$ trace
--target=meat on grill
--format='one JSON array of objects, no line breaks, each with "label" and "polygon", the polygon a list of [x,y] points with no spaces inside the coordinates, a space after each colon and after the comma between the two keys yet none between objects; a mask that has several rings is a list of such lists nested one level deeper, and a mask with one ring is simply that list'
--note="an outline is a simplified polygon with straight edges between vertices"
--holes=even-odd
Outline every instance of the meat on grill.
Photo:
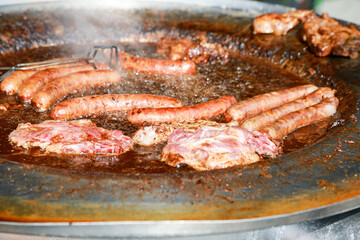
[{"label": "meat on grill", "polygon": [[286,35],[288,31],[297,25],[298,23],[303,22],[301,33],[302,40],[307,43],[316,56],[323,57],[332,54],[337,56],[341,56],[353,58],[357,58],[360,50],[360,31],[353,25],[348,26],[350,27],[343,26],[337,21],[329,17],[327,13],[322,14],[322,17],[319,17],[310,10],[298,10],[296,11],[291,11],[281,14],[277,14],[273,13],[269,14],[265,14],[255,18],[253,22],[254,34],[261,33],[272,33],[276,35]]},{"label": "meat on grill", "polygon": [[121,69],[130,70],[137,72],[141,72],[154,74],[179,75],[188,75],[196,73],[196,65],[193,61],[189,60],[176,60],[176,61],[165,59],[157,59],[141,57],[133,56],[124,52],[119,52],[118,57],[119,55],[119,62],[118,64]]},{"label": "meat on grill", "polygon": [[[69,67],[74,66],[85,64],[87,62],[77,62],[73,63],[67,63],[56,65],[52,65],[44,67],[40,67],[32,69],[26,70],[17,70],[15,71],[4,79],[1,83],[1,91],[7,94],[8,95],[13,95],[17,94],[23,82],[35,73],[39,71],[51,68],[65,67]],[[58,61],[69,60],[69,58],[58,58],[56,59],[51,60],[53,61]]]},{"label": "meat on grill", "polygon": [[[65,76],[69,74],[77,72],[90,70],[94,70],[94,66],[91,64],[85,64],[83,65],[77,65],[64,67],[52,68],[36,72],[31,76],[23,81],[22,85],[20,87],[18,94],[19,99],[24,102],[30,102],[36,91],[49,82],[56,78]],[[98,63],[94,65],[99,69],[108,69],[109,67],[104,64]]]},{"label": "meat on grill", "polygon": [[243,165],[253,163],[260,160],[259,154],[273,157],[279,152],[279,148],[275,144],[269,140],[267,136],[258,132],[251,132],[239,127],[224,127],[220,128],[212,127],[206,127],[193,132],[180,129],[176,129],[168,138],[168,143],[164,148],[162,152],[161,160],[172,166],[177,166],[181,164],[185,164],[199,171],[225,168],[237,165]]},{"label": "meat on grill", "polygon": [[351,57],[352,58],[357,58],[360,50],[360,32],[353,24],[348,27],[342,26],[339,22],[331,18],[325,13],[321,17],[314,15],[309,16],[304,23],[301,32],[302,40],[306,42],[310,47],[313,52],[318,56],[322,57],[327,56],[331,54],[339,56]]},{"label": "meat on grill", "polygon": [[130,110],[127,115],[127,120],[134,124],[142,124],[146,123],[151,124],[159,123],[182,122],[187,122],[191,121],[209,119],[218,116],[222,114],[232,105],[236,103],[236,99],[232,96],[222,96],[220,98],[192,106],[188,106],[172,108],[169,107],[165,108],[142,108]]},{"label": "meat on grill", "polygon": [[45,111],[53,106],[57,102],[69,94],[73,92],[85,89],[109,85],[118,83],[122,80],[120,73],[116,71],[110,70],[89,70],[70,74],[56,79],[47,84],[35,94],[32,100],[33,107],[40,111]]},{"label": "meat on grill", "polygon": [[135,108],[143,108],[150,107],[154,108],[171,107],[178,107],[182,106],[182,102],[180,100],[170,97],[146,94],[106,94],[104,95],[95,95],[76,98],[71,99],[61,102],[55,106],[52,110],[50,115],[52,119],[72,119],[94,114],[109,113],[119,111],[126,111]]},{"label": "meat on grill", "polygon": [[164,54],[169,56],[169,59],[176,61],[177,60],[191,60],[198,64],[199,63],[205,63],[220,62],[224,63],[228,61],[229,57],[229,54],[226,49],[219,44],[215,43],[209,43],[205,35],[201,34],[195,35],[195,40],[185,37],[180,38],[170,37],[166,37],[161,39],[157,44],[157,51]]},{"label": "meat on grill", "polygon": [[35,147],[39,147],[47,153],[70,154],[120,154],[128,151],[133,148],[133,141],[128,137],[122,134],[122,132],[117,130],[108,130],[98,127],[90,120],[82,119],[84,120],[66,121],[55,121],[51,120],[38,124],[25,123],[18,126],[17,129],[10,133],[9,138],[10,141],[17,146],[27,149]]},{"label": "meat on grill", "polygon": [[8,103],[2,103],[4,104],[0,104],[0,112],[3,111],[7,111],[10,106]]},{"label": "meat on grill", "polygon": [[1,91],[8,95],[14,95],[18,93],[18,91],[24,80],[28,78],[38,71],[36,70],[18,70],[16,71],[15,71],[4,79],[1,83]]},{"label": "meat on grill", "polygon": [[336,97],[328,98],[313,106],[290,113],[281,118],[274,122],[264,127],[261,131],[266,134],[274,141],[280,141],[288,134],[299,128],[312,123],[323,120],[330,117],[336,113],[337,108],[339,101]]},{"label": "meat on grill", "polygon": [[267,125],[288,114],[314,105],[322,101],[323,99],[333,97],[335,91],[327,87],[322,87],[317,90],[303,97],[291,102],[287,103],[276,108],[271,109],[258,114],[243,121],[240,126],[250,131],[254,131],[254,130],[258,131]]},{"label": "meat on grill", "polygon": [[318,88],[314,85],[304,85],[288,89],[262,94],[239,102],[230,107],[225,113],[225,117],[228,122],[233,121],[238,121],[240,122],[246,118],[253,116],[260,113],[282,105],[288,102],[293,101],[310,93],[314,91]]},{"label": "meat on grill", "polygon": [[254,19],[253,24],[253,34],[264,33],[273,33],[276,35],[286,35],[288,31],[292,29],[302,21],[304,21],[309,15],[313,15],[313,10],[297,10],[295,11],[291,11],[280,14],[273,13],[260,15]]},{"label": "meat on grill", "polygon": [[194,122],[189,122],[183,123],[175,122],[168,124],[163,124],[165,123],[154,125],[141,127],[136,131],[132,137],[134,143],[144,146],[150,146],[158,144],[165,142],[172,132],[176,129],[180,129],[188,131],[195,131],[202,128],[209,127],[218,127],[237,126],[238,124],[237,122],[225,123],[219,123],[214,121],[202,120],[198,120]]}]

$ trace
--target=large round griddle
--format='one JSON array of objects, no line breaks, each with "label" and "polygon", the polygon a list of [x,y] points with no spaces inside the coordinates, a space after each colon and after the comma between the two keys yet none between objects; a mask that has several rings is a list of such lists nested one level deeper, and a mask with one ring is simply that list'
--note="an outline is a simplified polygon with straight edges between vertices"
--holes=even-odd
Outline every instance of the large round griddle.
[{"label": "large round griddle", "polygon": [[[303,150],[294,152],[278,158],[257,163],[251,167],[199,172],[192,171],[161,174],[87,173],[35,165],[17,163],[11,160],[11,156],[2,154],[0,160],[0,231],[16,233],[80,237],[122,237],[171,236],[227,233],[293,223],[321,218],[360,207],[360,180],[359,176],[360,162],[360,122],[355,120],[360,118],[360,112],[356,105],[360,98],[356,84],[359,80],[360,70],[360,61],[340,58],[320,60],[314,57],[314,62],[306,62],[307,66],[321,72],[316,63],[326,61],[339,67],[332,69],[331,74],[316,78],[303,75],[316,83],[321,82],[339,88],[347,88],[353,101],[349,103],[350,111],[344,121],[333,123],[340,125],[331,129],[327,134],[315,144]],[[184,9],[202,13],[206,11],[238,17],[265,12],[279,12],[288,10],[283,7],[246,1],[232,2],[206,1],[207,7],[199,3],[199,5],[144,2],[121,3],[117,1],[99,5],[87,4],[82,2],[71,5],[79,11],[98,8],[103,11],[118,9],[148,8],[153,9]],[[57,11],[69,7],[69,3],[54,3],[11,6],[3,7],[2,11],[11,14],[34,10],[48,12]],[[296,62],[290,55],[270,56],[257,51],[254,41],[249,43],[253,47],[240,47],[240,51],[248,51],[248,54],[267,59],[271,57],[272,62],[294,72],[303,66],[301,61],[293,68],[288,67],[286,58]],[[343,81],[352,80],[353,85],[348,85]],[[279,49],[279,42],[270,42]]]}]

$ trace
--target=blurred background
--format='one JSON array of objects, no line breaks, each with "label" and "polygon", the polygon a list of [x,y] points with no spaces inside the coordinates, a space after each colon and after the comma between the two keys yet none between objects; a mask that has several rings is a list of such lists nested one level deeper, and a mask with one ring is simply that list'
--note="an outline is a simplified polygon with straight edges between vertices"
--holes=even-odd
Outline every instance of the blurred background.
[{"label": "blurred background", "polygon": [[301,9],[313,9],[319,13],[326,12],[332,17],[340,19],[345,20],[358,24],[360,24],[360,16],[359,12],[360,8],[360,0],[259,0],[265,2],[279,4],[293,7]]},{"label": "blurred background", "polygon": [[[327,12],[332,17],[344,20],[358,24],[360,24],[360,14],[358,13],[360,9],[360,0],[258,0],[256,1],[278,4],[293,7],[300,9],[314,9],[317,13]],[[57,1],[55,0],[0,0],[0,5],[14,4],[21,3],[32,2]],[[192,2],[196,4],[197,0],[194,0]],[[161,0],[164,1],[174,1],[172,0]],[[241,0],[232,0],[235,1],[243,1]],[[204,2],[203,0],[200,2]],[[185,0],[183,1],[189,1]],[[218,1],[221,2],[221,0]]]}]

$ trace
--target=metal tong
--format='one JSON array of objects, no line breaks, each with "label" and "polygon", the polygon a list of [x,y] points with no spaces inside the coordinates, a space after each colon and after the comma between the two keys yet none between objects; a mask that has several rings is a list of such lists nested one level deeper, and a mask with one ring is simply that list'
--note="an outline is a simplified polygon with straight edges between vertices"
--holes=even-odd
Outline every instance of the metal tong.
[{"label": "metal tong", "polygon": [[[110,49],[109,67],[113,69],[118,69],[118,50],[117,46],[113,45],[96,45],[91,47],[90,48],[86,58],[79,58],[59,59],[55,59],[36,62],[26,63],[20,63],[12,67],[0,67],[0,71],[3,70],[9,70],[0,77],[0,82],[15,71],[18,70],[27,70],[42,67],[46,67],[63,64],[70,63],[80,62],[84,61],[93,65],[94,69],[97,69],[95,62],[95,58],[99,50],[105,50]],[[113,57],[114,59],[116,61],[113,61]]]}]

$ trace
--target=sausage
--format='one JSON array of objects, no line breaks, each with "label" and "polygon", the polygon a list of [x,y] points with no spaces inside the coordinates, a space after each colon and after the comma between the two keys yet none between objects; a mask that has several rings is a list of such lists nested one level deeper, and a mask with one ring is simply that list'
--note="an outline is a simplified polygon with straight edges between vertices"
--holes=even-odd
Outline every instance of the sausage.
[{"label": "sausage", "polygon": [[335,91],[327,87],[322,87],[310,94],[291,102],[285,104],[281,106],[258,114],[253,117],[247,119],[243,121],[240,125],[240,127],[244,128],[250,131],[255,131],[253,130],[259,131],[265,126],[290,113],[296,111],[312,106],[322,101],[323,99],[333,97]]},{"label": "sausage", "polygon": [[54,119],[70,119],[77,118],[88,115],[93,114],[98,114],[106,112],[125,111],[135,108],[145,108],[152,107],[150,108],[171,107],[178,107],[182,106],[181,101],[177,99],[169,97],[146,94],[108,94],[106,95],[97,95],[81,97],[67,100],[60,103],[55,106],[52,110],[50,116]]},{"label": "sausage", "polygon": [[99,86],[117,83],[121,81],[121,77],[119,72],[111,70],[91,70],[89,71],[85,71],[73,73],[56,79],[47,84],[40,90],[35,94],[32,100],[33,107],[40,111],[45,111],[61,99],[71,93],[83,89],[97,87]]},{"label": "sausage", "polygon": [[[80,62],[78,62],[62,64],[36,68],[27,70],[17,70],[15,71],[4,79],[1,84],[1,91],[7,94],[8,95],[14,95],[18,93],[19,89],[23,83],[23,81],[30,77],[37,72],[41,70],[43,70],[51,68],[56,68],[61,67],[74,66],[87,63],[84,61]],[[70,58],[59,58],[57,59],[52,59],[55,60],[67,60]]]},{"label": "sausage", "polygon": [[[89,70],[93,70],[94,66],[91,64],[84,65],[80,65],[76,66],[66,67],[53,68],[40,71],[37,72],[28,78],[24,80],[22,85],[19,90],[18,95],[19,99],[23,102],[30,102],[32,98],[36,91],[49,82],[56,78],[61,77],[67,75],[71,73]],[[108,69],[107,65],[101,63],[97,63],[96,66],[99,69]]]},{"label": "sausage", "polygon": [[225,118],[227,122],[234,121],[241,121],[249,117],[251,117],[261,112],[263,112],[295,100],[317,90],[317,87],[313,85],[303,85],[296,87],[292,88],[278,91],[271,92],[255,96],[255,97],[239,102],[228,109],[225,113]]},{"label": "sausage", "polygon": [[174,60],[164,60],[148,58],[138,57],[122,52],[119,52],[119,67],[126,70],[130,69],[134,71],[141,72],[156,74],[177,75],[188,75],[196,73],[196,65],[193,61],[189,60],[181,61],[183,60],[172,61]]},{"label": "sausage", "polygon": [[336,97],[332,97],[326,99],[319,103],[313,106],[293,112],[264,127],[261,131],[269,136],[273,140],[277,141],[281,141],[285,136],[298,128],[302,127],[315,122],[323,120],[335,114],[339,101]]},{"label": "sausage", "polygon": [[8,95],[14,95],[18,93],[18,91],[24,80],[28,78],[38,71],[36,70],[19,70],[15,71],[4,79],[1,83],[1,91],[7,94]]},{"label": "sausage", "polygon": [[134,124],[139,124],[148,123],[152,124],[156,123],[175,122],[181,122],[197,120],[202,120],[211,118],[222,114],[232,105],[236,103],[236,99],[232,96],[223,96],[221,98],[196,105],[192,106],[188,106],[173,108],[142,108],[130,110],[127,115],[127,120]]}]

